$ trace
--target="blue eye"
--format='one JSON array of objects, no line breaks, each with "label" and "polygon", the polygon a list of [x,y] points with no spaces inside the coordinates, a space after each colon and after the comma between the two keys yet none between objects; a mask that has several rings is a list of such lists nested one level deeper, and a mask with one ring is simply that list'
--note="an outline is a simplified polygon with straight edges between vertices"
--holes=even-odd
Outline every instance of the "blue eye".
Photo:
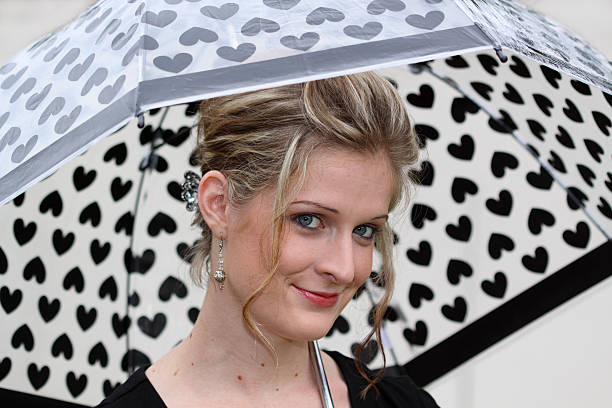
[{"label": "blue eye", "polygon": [[369,240],[373,239],[375,234],[379,230],[372,226],[366,225],[360,225],[353,230],[354,233],[365,239]]},{"label": "blue eye", "polygon": [[296,222],[301,226],[305,228],[312,229],[314,229],[320,226],[321,222],[320,218],[314,215],[310,214],[301,214],[294,217],[295,222]]}]

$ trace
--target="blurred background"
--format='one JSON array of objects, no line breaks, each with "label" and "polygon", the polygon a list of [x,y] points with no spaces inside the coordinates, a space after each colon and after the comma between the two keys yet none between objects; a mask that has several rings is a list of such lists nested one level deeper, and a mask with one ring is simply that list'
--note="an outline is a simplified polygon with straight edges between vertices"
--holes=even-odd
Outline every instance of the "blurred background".
[{"label": "blurred background", "polygon": [[[540,319],[502,341],[428,386],[428,390],[442,407],[491,407],[502,406],[541,407],[545,406],[564,407],[612,407],[612,350],[612,320],[610,316],[610,300],[612,296],[612,282],[605,281],[569,301],[548,314],[545,319]],[[0,0],[0,66],[23,48],[73,19],[95,2],[90,0]],[[523,3],[567,27],[612,59],[612,0],[522,0]],[[511,397],[513,402],[501,401]]]}]

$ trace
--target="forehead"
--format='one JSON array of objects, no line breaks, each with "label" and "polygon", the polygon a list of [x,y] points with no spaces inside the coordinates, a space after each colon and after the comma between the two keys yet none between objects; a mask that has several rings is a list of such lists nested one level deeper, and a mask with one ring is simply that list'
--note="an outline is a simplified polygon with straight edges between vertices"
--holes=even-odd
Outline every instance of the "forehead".
[{"label": "forehead", "polygon": [[322,201],[328,204],[334,204],[339,207],[348,204],[352,207],[362,203],[381,211],[386,212],[390,202],[393,189],[394,179],[390,161],[386,153],[381,151],[374,153],[322,149],[312,153],[308,161],[303,188],[297,194],[296,200],[308,199]]}]

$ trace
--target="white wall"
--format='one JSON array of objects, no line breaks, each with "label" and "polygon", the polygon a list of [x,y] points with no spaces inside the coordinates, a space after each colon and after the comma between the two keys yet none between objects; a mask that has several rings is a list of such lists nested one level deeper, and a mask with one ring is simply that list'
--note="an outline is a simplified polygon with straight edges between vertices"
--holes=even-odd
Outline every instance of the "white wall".
[{"label": "white wall", "polygon": [[[612,407],[612,280],[600,284],[536,321],[427,387],[442,407],[466,408],[543,407],[567,408],[582,407]],[[92,4],[92,0],[0,0],[0,65],[25,46],[70,20]],[[526,3],[559,21],[583,37],[612,59],[612,0],[525,0]]]},{"label": "white wall", "polygon": [[565,408],[595,408],[612,407],[612,319],[611,315],[612,281],[608,279],[533,322],[525,328],[514,334],[430,385],[427,389],[436,399],[441,407],[468,408],[540,408],[544,407]]},{"label": "white wall", "polygon": [[61,27],[83,12],[91,5],[96,2],[92,0],[0,0],[0,66],[26,46],[39,39],[46,34],[52,32]]}]

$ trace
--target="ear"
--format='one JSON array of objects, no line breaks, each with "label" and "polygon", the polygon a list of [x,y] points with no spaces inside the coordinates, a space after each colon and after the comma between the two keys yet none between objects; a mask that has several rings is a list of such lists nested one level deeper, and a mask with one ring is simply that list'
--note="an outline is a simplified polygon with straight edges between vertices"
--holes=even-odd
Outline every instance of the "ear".
[{"label": "ear", "polygon": [[210,228],[214,237],[227,237],[226,231],[229,211],[229,206],[228,185],[226,177],[220,172],[216,170],[212,170],[205,173],[200,182],[198,190],[198,203],[199,209],[206,223]]}]

